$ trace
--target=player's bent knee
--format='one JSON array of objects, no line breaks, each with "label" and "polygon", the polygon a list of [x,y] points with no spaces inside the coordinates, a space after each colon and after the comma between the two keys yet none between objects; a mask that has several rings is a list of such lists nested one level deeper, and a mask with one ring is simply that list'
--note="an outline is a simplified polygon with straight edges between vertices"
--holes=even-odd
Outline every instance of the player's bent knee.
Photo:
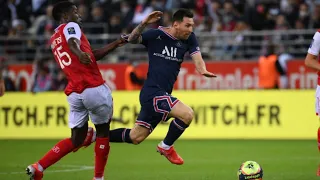
[{"label": "player's bent knee", "polygon": [[181,118],[182,121],[189,125],[191,123],[194,116],[194,112],[190,107],[190,111],[189,109],[188,111],[184,113],[183,118],[182,120]]}]

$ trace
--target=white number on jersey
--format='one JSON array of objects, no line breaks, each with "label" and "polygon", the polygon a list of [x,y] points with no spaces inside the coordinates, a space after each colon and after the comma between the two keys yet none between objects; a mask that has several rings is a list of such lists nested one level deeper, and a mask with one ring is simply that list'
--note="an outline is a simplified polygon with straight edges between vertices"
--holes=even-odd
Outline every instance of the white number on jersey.
[{"label": "white number on jersey", "polygon": [[[63,69],[66,67],[64,66],[68,66],[70,65],[72,61],[70,55],[66,52],[61,52],[62,48],[62,46],[58,46],[54,53],[54,54],[58,60],[60,65],[61,69]],[[65,58],[66,60],[66,61],[64,60]]]}]

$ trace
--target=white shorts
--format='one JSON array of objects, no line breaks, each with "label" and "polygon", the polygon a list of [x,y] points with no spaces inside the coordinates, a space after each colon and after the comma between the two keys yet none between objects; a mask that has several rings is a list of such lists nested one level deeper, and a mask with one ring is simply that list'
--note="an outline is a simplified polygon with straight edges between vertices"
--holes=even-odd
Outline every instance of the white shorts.
[{"label": "white shorts", "polygon": [[320,116],[320,87],[318,84],[316,90],[315,98],[316,102],[315,100],[315,109],[316,115]]},{"label": "white shorts", "polygon": [[111,120],[113,113],[113,101],[112,97],[111,92],[107,85],[104,84],[97,87],[91,88],[86,89],[80,94],[74,92],[69,95],[67,99],[69,103],[70,108],[69,119],[69,128],[75,128],[75,127],[79,128],[83,126],[89,119],[89,115],[93,124],[97,125],[107,123]]}]

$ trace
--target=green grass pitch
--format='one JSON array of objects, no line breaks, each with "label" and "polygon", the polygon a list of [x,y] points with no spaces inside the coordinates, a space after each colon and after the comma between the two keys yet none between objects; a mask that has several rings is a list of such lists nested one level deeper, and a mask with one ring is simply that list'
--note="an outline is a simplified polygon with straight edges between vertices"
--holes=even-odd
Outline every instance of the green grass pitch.
[{"label": "green grass pitch", "polygon": [[[320,179],[320,177],[316,177],[316,172],[319,162],[319,157],[316,140],[205,140],[178,140],[175,145],[176,149],[185,160],[185,165],[179,166],[170,164],[164,157],[159,155],[155,150],[156,146],[159,141],[153,140],[147,140],[138,146],[125,144],[111,144],[111,150],[106,170],[106,179],[111,180],[223,180],[237,180],[236,172],[242,162],[249,160],[255,160],[263,167],[264,173],[264,180],[315,180]],[[0,140],[0,180],[19,180],[28,179],[24,170],[27,165],[41,158],[58,140]],[[92,144],[89,148],[81,149],[76,153],[69,154],[58,163],[46,170],[44,180],[91,180],[93,176],[93,164],[94,162],[93,147]]]}]

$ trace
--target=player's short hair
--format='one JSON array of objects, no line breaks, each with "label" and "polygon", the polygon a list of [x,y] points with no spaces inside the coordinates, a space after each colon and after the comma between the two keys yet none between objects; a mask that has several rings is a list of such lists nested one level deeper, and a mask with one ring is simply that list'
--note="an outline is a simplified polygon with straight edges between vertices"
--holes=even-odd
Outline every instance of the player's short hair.
[{"label": "player's short hair", "polygon": [[54,5],[54,6],[52,10],[52,15],[54,19],[54,20],[59,21],[60,21],[63,13],[67,13],[74,5],[75,7],[75,4],[69,1],[62,1],[58,3]]},{"label": "player's short hair", "polygon": [[179,21],[177,22],[182,22],[184,17],[193,18],[194,16],[192,12],[193,11],[188,10],[190,9],[184,9],[182,8],[178,10],[173,14],[172,21],[172,22]]}]

